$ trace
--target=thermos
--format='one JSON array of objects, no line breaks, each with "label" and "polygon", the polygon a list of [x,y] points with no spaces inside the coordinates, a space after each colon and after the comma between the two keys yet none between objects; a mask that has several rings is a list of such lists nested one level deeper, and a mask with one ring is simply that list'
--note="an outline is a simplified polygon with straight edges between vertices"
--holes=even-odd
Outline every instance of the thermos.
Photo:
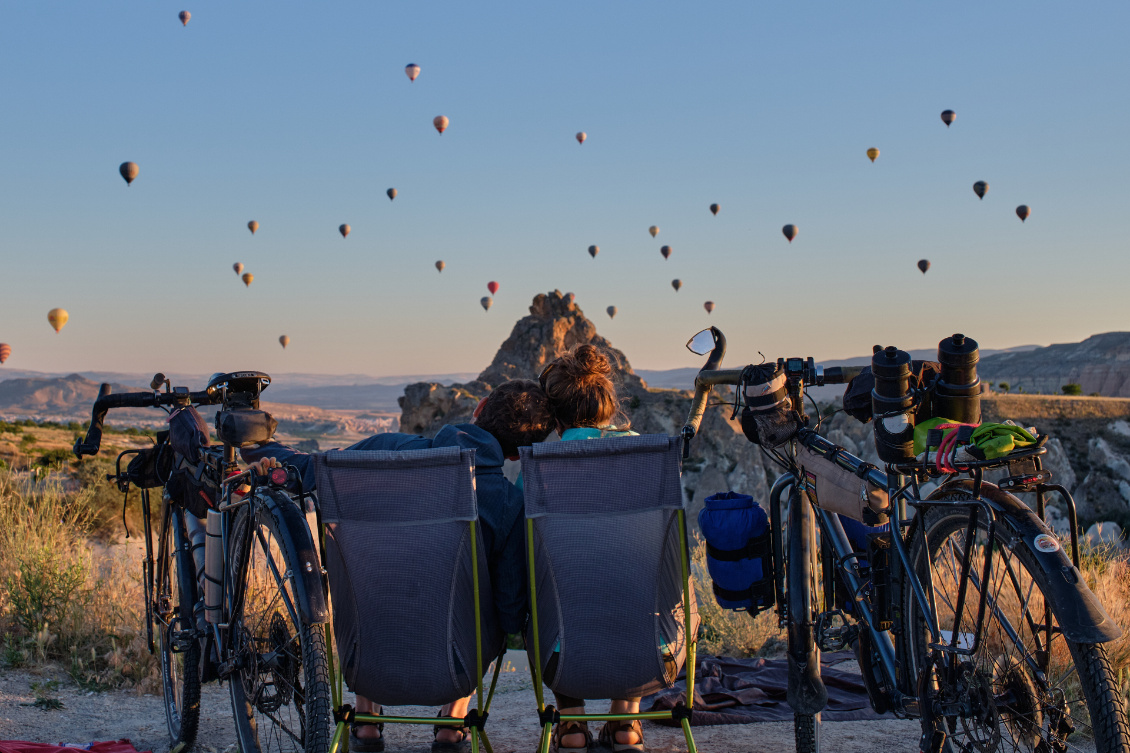
[{"label": "thermos", "polygon": [[210,508],[207,512],[204,586],[205,619],[208,623],[217,624],[222,620],[222,580],[224,565],[224,554],[222,544],[222,531],[221,526],[222,514]]},{"label": "thermos", "polygon": [[874,387],[872,391],[872,407],[875,420],[874,432],[878,455],[886,463],[900,463],[914,460],[913,435],[915,423],[914,397],[911,388],[911,357],[908,353],[891,346],[874,353],[871,366],[874,379]]},{"label": "thermos", "polygon": [[981,420],[980,395],[981,387],[977,373],[977,366],[979,359],[978,342],[961,334],[955,334],[939,342],[938,354],[941,370],[935,385],[935,390],[933,411],[935,416],[951,419],[957,422],[969,424],[979,424]]},{"label": "thermos", "polygon": [[[190,550],[195,570],[196,582],[201,585],[204,581],[206,552],[206,533],[205,522],[189,513],[185,513],[185,522],[188,535]],[[202,593],[193,610],[196,626],[198,628],[204,628],[203,600]]]}]

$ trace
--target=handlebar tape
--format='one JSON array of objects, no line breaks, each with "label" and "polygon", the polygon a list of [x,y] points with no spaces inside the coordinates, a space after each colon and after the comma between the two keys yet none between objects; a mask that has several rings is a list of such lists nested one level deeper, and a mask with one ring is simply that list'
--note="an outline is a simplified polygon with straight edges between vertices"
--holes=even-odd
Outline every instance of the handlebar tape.
[{"label": "handlebar tape", "polygon": [[205,391],[189,393],[161,393],[151,392],[111,394],[109,384],[103,383],[100,387],[99,394],[92,409],[92,419],[85,438],[76,442],[73,448],[74,454],[80,459],[87,455],[92,456],[98,454],[103,431],[104,420],[108,410],[113,408],[134,407],[138,408],[177,404],[211,404],[218,401],[219,394],[211,395]]}]

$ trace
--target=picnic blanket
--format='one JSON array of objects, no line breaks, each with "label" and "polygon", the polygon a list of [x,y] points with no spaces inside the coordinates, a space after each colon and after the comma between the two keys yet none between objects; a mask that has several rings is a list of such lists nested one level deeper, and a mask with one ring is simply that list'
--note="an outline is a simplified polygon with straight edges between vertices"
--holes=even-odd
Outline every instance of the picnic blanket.
[{"label": "picnic blanket", "polygon": [[[699,656],[696,677],[692,726],[697,726],[793,720],[793,712],[786,699],[788,680],[787,659],[741,658]],[[861,676],[834,667],[839,663],[855,659],[853,653],[845,651],[822,655],[822,677],[828,691],[828,704],[821,714],[824,721],[851,721],[883,718],[872,710]],[[665,711],[685,699],[685,668],[674,686],[642,699],[640,707],[652,711]],[[674,726],[675,722],[661,721]]]},{"label": "picnic blanket", "polygon": [[[0,753],[74,753],[79,750],[88,751],[92,753],[138,753],[128,739],[121,739],[116,741],[94,742],[87,744],[55,744],[5,740],[0,740]],[[149,750],[143,753],[151,753]]]}]

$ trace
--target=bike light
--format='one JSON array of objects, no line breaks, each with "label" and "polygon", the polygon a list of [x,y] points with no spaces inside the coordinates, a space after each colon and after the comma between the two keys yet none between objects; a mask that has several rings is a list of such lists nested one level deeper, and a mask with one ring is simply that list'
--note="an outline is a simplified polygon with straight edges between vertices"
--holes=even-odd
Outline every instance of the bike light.
[{"label": "bike light", "polygon": [[278,468],[274,468],[269,471],[268,478],[271,484],[278,486],[283,486],[287,482],[288,474],[286,468],[280,467]]}]

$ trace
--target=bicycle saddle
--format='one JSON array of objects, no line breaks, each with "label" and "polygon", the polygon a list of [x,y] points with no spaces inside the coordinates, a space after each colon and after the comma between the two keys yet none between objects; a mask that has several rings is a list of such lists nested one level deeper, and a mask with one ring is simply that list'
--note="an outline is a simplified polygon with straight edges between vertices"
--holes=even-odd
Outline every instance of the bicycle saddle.
[{"label": "bicycle saddle", "polygon": [[206,388],[207,393],[213,393],[226,386],[229,392],[243,392],[257,395],[271,383],[271,377],[265,373],[256,371],[242,371],[244,372],[216,373],[210,378]]}]

